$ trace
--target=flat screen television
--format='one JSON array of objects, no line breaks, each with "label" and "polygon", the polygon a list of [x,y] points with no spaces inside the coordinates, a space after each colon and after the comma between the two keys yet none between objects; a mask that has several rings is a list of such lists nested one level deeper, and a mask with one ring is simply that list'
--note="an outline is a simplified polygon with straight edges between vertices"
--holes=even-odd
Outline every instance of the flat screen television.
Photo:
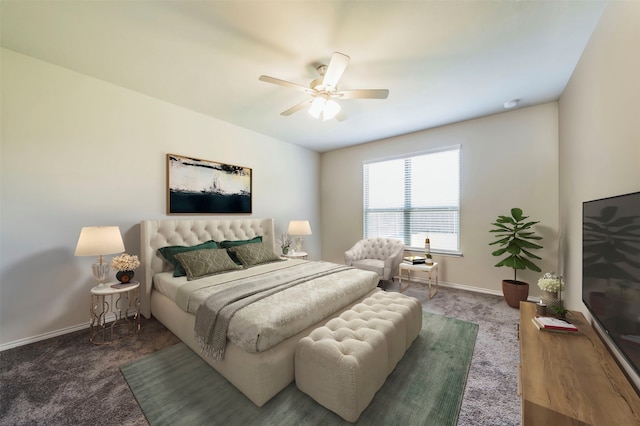
[{"label": "flat screen television", "polygon": [[608,336],[609,345],[614,346],[630,367],[631,378],[637,389],[640,376],[640,192],[627,194],[591,201],[583,202],[583,268],[582,299],[597,324]]}]

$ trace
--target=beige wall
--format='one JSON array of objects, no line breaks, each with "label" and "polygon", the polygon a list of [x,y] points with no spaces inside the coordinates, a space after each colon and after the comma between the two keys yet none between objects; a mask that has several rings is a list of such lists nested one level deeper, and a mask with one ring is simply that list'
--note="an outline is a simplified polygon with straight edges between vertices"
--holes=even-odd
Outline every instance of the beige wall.
[{"label": "beige wall", "polygon": [[284,233],[290,219],[309,218],[314,234],[305,239],[305,247],[313,258],[319,258],[321,229],[318,213],[319,157],[317,153],[258,134],[174,105],[4,49],[1,53],[2,124],[1,155],[0,349],[22,342],[87,327],[89,290],[95,283],[90,271],[94,258],[75,257],[74,252],[81,226],[116,225],[120,227],[128,253],[139,254],[139,222],[144,219],[166,218],[165,155],[173,153],[253,168],[253,217],[275,217],[277,234]]},{"label": "beige wall", "polygon": [[[560,214],[563,233],[562,244],[562,258],[567,285],[567,297],[569,308],[587,311],[581,301],[582,267],[582,203],[589,200],[633,192],[640,190],[640,72],[640,2],[612,2],[608,6],[590,40],[559,102],[560,186]],[[640,388],[640,378],[635,383]]]},{"label": "beige wall", "polygon": [[[539,251],[544,260],[538,263],[544,271],[557,270],[558,208],[558,148],[557,103],[547,104],[509,112],[340,150],[321,154],[320,204],[323,233],[322,246],[323,259],[343,263],[343,253],[356,241],[362,238],[363,219],[362,164],[367,161],[440,147],[455,145],[461,145],[461,243],[462,257],[434,256],[442,266],[440,278],[449,284],[472,287],[501,294],[501,279],[513,279],[512,270],[493,267],[498,259],[491,256],[492,247],[487,246],[493,239],[489,232],[491,222],[500,214],[509,214],[511,207],[519,207],[534,220],[542,221],[537,229],[543,237],[544,250]],[[518,272],[518,277],[532,284],[530,294],[540,294],[535,284],[540,274],[530,271]]]}]

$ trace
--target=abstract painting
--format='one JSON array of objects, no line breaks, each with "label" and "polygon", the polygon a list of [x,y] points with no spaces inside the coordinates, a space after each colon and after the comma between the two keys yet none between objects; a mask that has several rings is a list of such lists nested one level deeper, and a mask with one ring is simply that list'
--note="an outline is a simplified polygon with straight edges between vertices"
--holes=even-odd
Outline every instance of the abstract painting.
[{"label": "abstract painting", "polygon": [[252,213],[252,169],[243,167],[171,154],[167,154],[167,214],[205,214]]}]

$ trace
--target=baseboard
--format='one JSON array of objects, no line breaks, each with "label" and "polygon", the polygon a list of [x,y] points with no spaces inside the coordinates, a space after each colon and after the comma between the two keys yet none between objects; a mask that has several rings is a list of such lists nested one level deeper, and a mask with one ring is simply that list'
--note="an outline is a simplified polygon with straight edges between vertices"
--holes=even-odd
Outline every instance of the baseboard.
[{"label": "baseboard", "polygon": [[[73,326],[72,326],[57,330],[22,339],[20,339],[0,345],[0,352],[17,347],[22,346],[51,338],[78,331],[89,329],[89,323],[83,323]],[[111,313],[110,315],[107,315],[106,322],[108,323],[115,320],[115,314]],[[87,342],[89,338],[89,335],[87,331]]]},{"label": "baseboard", "polygon": [[[503,297],[503,294],[501,290],[495,290],[477,287],[454,283],[444,282],[439,280],[438,283],[439,286],[446,287],[468,291],[477,293],[488,294]],[[424,278],[420,277],[412,277],[412,282],[417,282],[426,287],[428,286],[428,280]],[[531,302],[537,302],[538,298],[533,297],[529,296],[527,300]],[[432,278],[432,288],[435,284],[435,282]],[[393,280],[398,280],[397,275]]]},{"label": "baseboard", "polygon": [[[499,296],[503,296],[501,291],[477,287],[459,284],[453,283],[443,282],[439,281],[439,286],[448,287],[472,292]],[[424,284],[427,284],[426,280]]]},{"label": "baseboard", "polygon": [[88,323],[77,325],[41,334],[27,338],[17,340],[0,345],[0,352],[17,347],[33,343],[77,331],[88,328]]}]

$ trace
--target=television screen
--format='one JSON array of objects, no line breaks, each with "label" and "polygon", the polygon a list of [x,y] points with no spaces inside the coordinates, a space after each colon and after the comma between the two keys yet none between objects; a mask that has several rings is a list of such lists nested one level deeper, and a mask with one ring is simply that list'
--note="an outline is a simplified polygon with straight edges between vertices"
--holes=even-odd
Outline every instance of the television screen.
[{"label": "television screen", "polygon": [[582,299],[594,318],[604,330],[626,359],[640,377],[640,192],[583,202],[583,276]]}]

